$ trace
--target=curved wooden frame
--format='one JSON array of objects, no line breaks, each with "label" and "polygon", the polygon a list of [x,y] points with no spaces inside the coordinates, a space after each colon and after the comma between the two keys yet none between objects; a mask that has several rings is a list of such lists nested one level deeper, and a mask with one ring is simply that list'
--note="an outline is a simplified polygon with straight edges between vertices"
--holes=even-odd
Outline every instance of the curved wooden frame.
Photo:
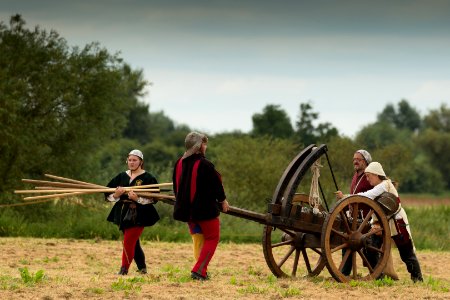
[{"label": "curved wooden frame", "polygon": [[[287,226],[273,224],[269,221],[269,225],[265,226],[263,232],[263,241],[262,241],[264,256],[269,268],[276,277],[295,277],[299,268],[300,256],[302,257],[306,268],[306,275],[311,276],[316,276],[321,272],[325,265],[325,261],[322,255],[322,250],[320,244],[320,226],[317,232],[305,227],[301,230],[291,229]],[[273,195],[271,205],[277,209],[268,212],[274,215],[280,216],[285,220],[290,219],[291,210],[295,201],[296,190],[304,176],[316,160],[321,156],[326,155],[327,149],[326,145],[317,146],[315,145],[310,145],[297,155],[288,166],[281,177]],[[276,241],[273,235],[275,228],[285,232],[281,241]],[[275,254],[274,248],[283,249]]]}]

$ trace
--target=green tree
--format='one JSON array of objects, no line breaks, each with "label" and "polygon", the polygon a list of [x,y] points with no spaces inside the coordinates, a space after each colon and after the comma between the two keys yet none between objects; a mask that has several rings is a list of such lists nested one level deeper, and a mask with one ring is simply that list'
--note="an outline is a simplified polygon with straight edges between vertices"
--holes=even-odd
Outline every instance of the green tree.
[{"label": "green tree", "polygon": [[448,108],[446,104],[442,104],[439,109],[433,110],[430,111],[424,118],[424,127],[436,131],[446,133],[450,133],[450,108]]},{"label": "green tree", "polygon": [[355,139],[356,144],[361,146],[359,148],[364,148],[370,151],[384,147],[391,144],[398,143],[406,143],[411,140],[411,132],[407,130],[399,130],[395,128],[393,124],[382,122],[377,122],[365,126],[356,134]]},{"label": "green tree", "polygon": [[447,107],[446,104],[442,104],[439,109],[431,110],[424,118],[424,126],[425,130],[421,132],[418,138],[418,144],[422,150],[428,157],[431,166],[440,172],[448,190],[450,187],[450,108]]},{"label": "green tree", "polygon": [[443,132],[434,130],[429,128],[422,132],[416,141],[422,150],[427,156],[431,167],[439,171],[445,183],[446,188],[449,189],[450,187],[450,132]]},{"label": "green tree", "polygon": [[415,108],[411,107],[408,101],[403,98],[397,105],[397,110],[392,104],[388,104],[383,110],[377,117],[377,123],[388,123],[393,125],[399,129],[407,129],[413,131],[420,129],[422,121],[419,112]]},{"label": "green tree", "polygon": [[144,103],[139,102],[130,109],[128,116],[128,121],[126,126],[123,132],[123,137],[136,140],[141,143],[145,143],[150,141],[151,133],[151,122],[149,109],[149,105]]},{"label": "green tree", "polygon": [[227,196],[231,204],[240,207],[265,212],[275,189],[285,169],[300,149],[297,148],[291,141],[283,139],[268,139],[263,137],[255,138],[248,136],[243,136],[239,137],[230,135],[223,135],[217,138],[213,137],[209,141],[210,146],[208,148],[207,155],[217,167],[222,176],[223,182]]},{"label": "green tree", "polygon": [[277,105],[270,105],[265,106],[262,113],[257,113],[252,116],[253,126],[252,134],[255,136],[263,136],[265,135],[276,138],[288,138],[292,136],[293,130],[290,119],[286,112]]},{"label": "green tree", "polygon": [[296,138],[299,143],[306,146],[312,144],[326,143],[333,137],[338,136],[339,132],[330,122],[320,123],[316,126],[314,124],[319,117],[319,113],[313,112],[313,108],[311,103],[300,103],[300,110],[296,124]]},{"label": "green tree", "polygon": [[54,31],[48,32],[37,27],[32,30],[27,29],[21,15],[14,15],[8,26],[0,22],[0,121],[2,125],[0,129],[0,167],[9,172],[3,172],[0,176],[0,191],[13,187],[20,178],[52,172],[65,176],[83,177],[97,149],[112,138],[120,136],[126,124],[128,112],[136,103],[146,83],[141,77],[141,73],[133,71],[116,55],[112,55],[95,43],[87,45],[81,49],[77,48],[69,49],[65,40]]},{"label": "green tree", "polygon": [[398,183],[400,193],[408,192],[409,193],[438,193],[442,191],[445,186],[440,173],[429,164],[428,157],[414,147],[415,141],[411,141],[408,143],[393,143],[385,146],[372,152],[372,156],[374,160],[381,162],[386,173],[390,178]]}]

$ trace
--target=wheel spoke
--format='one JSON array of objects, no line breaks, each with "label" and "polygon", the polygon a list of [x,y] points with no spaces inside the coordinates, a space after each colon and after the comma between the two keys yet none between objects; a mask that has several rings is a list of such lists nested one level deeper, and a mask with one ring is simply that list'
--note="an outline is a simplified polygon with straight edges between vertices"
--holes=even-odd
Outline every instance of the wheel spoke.
[{"label": "wheel spoke", "polygon": [[302,253],[308,273],[311,273],[312,271],[311,266],[310,264],[308,255],[305,248],[302,248]]},{"label": "wheel spoke", "polygon": [[296,233],[286,229],[280,228],[279,228],[280,230],[286,233],[292,237],[295,237],[296,235]]},{"label": "wheel spoke", "polygon": [[383,254],[384,252],[382,248],[377,248],[373,246],[367,246],[366,249],[371,249],[369,250],[375,251],[379,253]]},{"label": "wheel spoke", "polygon": [[292,272],[292,277],[295,277],[296,276],[296,272],[298,267],[298,263],[300,254],[300,251],[298,250],[296,250],[294,261]]},{"label": "wheel spoke", "polygon": [[331,249],[331,253],[333,253],[337,251],[348,247],[348,243],[344,243],[336,247]]},{"label": "wheel spoke", "polygon": [[369,232],[363,235],[363,238],[367,238],[371,236],[380,232],[383,232],[384,229],[382,228],[378,228],[376,229],[370,230]]},{"label": "wheel spoke", "polygon": [[362,252],[364,251],[359,250],[357,251],[359,255],[362,259],[365,265],[366,265],[370,272],[371,274],[373,271],[373,269],[364,253]]},{"label": "wheel spoke", "polygon": [[351,250],[349,249],[348,248],[345,252],[339,267],[339,270],[342,270],[351,253]]},{"label": "wheel spoke", "polygon": [[272,248],[280,247],[281,246],[288,245],[293,243],[293,240],[287,240],[289,241],[285,241],[277,243],[271,245]]},{"label": "wheel spoke", "polygon": [[352,265],[353,275],[353,279],[356,279],[357,277],[357,271],[356,256],[356,252],[352,252]]},{"label": "wheel spoke", "polygon": [[331,231],[338,235],[347,240],[348,239],[348,235],[345,233],[343,233],[334,229],[330,229],[333,230]]},{"label": "wheel spoke", "polygon": [[309,248],[312,250],[317,253],[317,254],[322,255],[322,251],[321,251],[316,248]]},{"label": "wheel spoke", "polygon": [[359,232],[363,232],[362,231],[366,226],[368,224],[369,220],[371,217],[374,211],[371,209],[368,213],[364,219],[362,223],[359,227],[357,231]]},{"label": "wheel spoke", "polygon": [[339,213],[344,224],[345,228],[348,234],[349,233],[351,232],[350,227],[348,221],[348,219],[344,212],[341,210]]},{"label": "wheel spoke", "polygon": [[357,202],[355,204],[354,202],[352,213],[352,231],[355,231],[357,226],[358,214],[358,208],[359,206]]},{"label": "wheel spoke", "polygon": [[287,260],[294,251],[295,249],[296,248],[292,246],[290,249],[283,258],[278,264],[278,267],[281,268],[281,267]]}]

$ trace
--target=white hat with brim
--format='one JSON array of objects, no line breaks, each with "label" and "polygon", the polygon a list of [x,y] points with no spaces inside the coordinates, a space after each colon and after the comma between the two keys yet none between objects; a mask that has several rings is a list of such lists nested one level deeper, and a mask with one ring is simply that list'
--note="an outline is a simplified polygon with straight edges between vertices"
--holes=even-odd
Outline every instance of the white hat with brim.
[{"label": "white hat with brim", "polygon": [[371,162],[366,168],[364,172],[386,177],[386,175],[380,163],[378,162]]}]

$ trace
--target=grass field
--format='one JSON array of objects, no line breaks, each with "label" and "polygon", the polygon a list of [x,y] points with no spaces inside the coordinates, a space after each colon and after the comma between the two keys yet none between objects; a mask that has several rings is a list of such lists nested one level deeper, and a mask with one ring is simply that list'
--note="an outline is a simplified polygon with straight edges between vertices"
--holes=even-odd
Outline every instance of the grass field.
[{"label": "grass field", "polygon": [[318,277],[278,279],[271,274],[264,259],[261,244],[220,244],[209,268],[210,280],[206,282],[191,281],[190,276],[190,269],[193,263],[190,243],[143,242],[149,274],[140,276],[135,272],[136,268],[133,263],[128,276],[115,275],[120,268],[121,241],[54,239],[18,238],[0,238],[0,245],[0,299],[79,299],[83,298],[98,299],[280,299],[288,298],[307,299],[450,299],[450,252],[419,251],[418,255],[423,271],[425,279],[423,283],[412,284],[404,264],[400,261],[397,250],[393,250],[394,264],[400,277],[399,281],[382,280],[366,282],[351,282],[346,284],[336,283],[325,269]]}]

